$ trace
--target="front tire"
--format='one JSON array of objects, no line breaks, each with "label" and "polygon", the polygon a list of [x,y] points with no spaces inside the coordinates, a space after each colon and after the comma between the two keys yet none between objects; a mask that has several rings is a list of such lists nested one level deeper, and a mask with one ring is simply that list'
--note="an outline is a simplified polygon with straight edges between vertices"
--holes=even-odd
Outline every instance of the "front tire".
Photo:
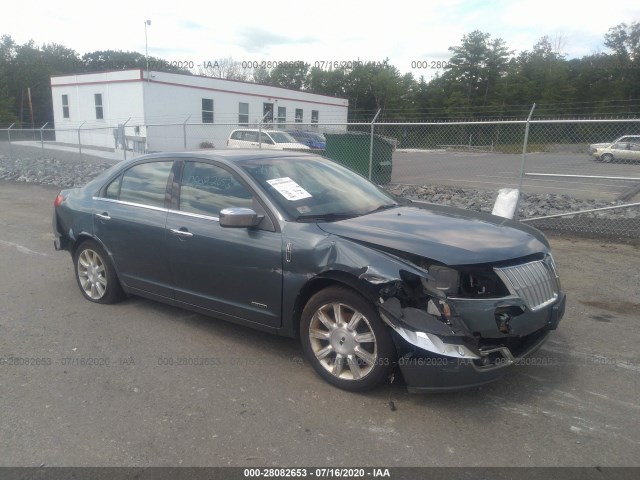
[{"label": "front tire", "polygon": [[611,163],[614,159],[613,155],[609,154],[604,154],[603,156],[602,154],[601,161],[604,163]]},{"label": "front tire", "polygon": [[393,370],[396,357],[396,350],[387,328],[372,305],[357,293],[344,287],[329,287],[317,293],[309,300],[302,313],[300,334],[303,351],[313,367],[320,376],[334,386],[351,391],[364,391],[374,388],[387,379]]},{"label": "front tire", "polygon": [[76,279],[79,287],[84,297],[89,300],[95,303],[106,304],[113,304],[120,300],[124,295],[113,267],[108,256],[102,247],[96,242],[92,240],[86,240],[76,250],[73,257]]}]

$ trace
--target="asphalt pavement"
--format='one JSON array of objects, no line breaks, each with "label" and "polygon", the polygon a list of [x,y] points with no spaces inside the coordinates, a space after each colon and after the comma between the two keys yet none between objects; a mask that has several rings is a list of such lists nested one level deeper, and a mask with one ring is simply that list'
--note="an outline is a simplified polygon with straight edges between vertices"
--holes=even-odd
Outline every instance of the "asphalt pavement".
[{"label": "asphalt pavement", "polygon": [[[431,151],[396,151],[393,155],[392,183],[444,185],[489,190],[518,186],[522,167],[522,155],[487,152],[460,152],[441,150]],[[606,163],[596,162],[589,154],[556,152],[558,153],[530,153],[526,155],[524,172],[530,174],[579,175],[588,176],[584,178],[541,175],[525,175],[523,183],[523,192],[535,193],[564,194],[581,199],[606,199],[613,200],[640,184],[640,163]],[[607,178],[587,178],[590,177],[619,177],[627,180]]]},{"label": "asphalt pavement", "polygon": [[75,281],[69,254],[52,250],[51,215],[57,188],[0,182],[0,443],[0,466],[599,466],[639,466],[640,331],[638,325],[640,306],[640,250],[633,246],[553,237],[552,244],[568,298],[567,314],[542,351],[495,384],[462,392],[419,396],[407,394],[401,381],[366,394],[348,393],[331,387],[313,373],[296,340],[280,338],[139,298],[132,298],[111,307],[84,301]]}]

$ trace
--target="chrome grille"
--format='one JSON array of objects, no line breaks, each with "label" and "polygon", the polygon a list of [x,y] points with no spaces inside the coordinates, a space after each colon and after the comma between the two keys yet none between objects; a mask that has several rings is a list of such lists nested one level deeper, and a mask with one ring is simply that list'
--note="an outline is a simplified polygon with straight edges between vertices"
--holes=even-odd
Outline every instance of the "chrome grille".
[{"label": "chrome grille", "polygon": [[499,268],[494,268],[494,270],[504,283],[511,293],[522,298],[530,310],[534,311],[544,307],[554,302],[558,298],[559,288],[556,275],[553,266],[543,261],[535,261],[528,263],[514,266]]}]

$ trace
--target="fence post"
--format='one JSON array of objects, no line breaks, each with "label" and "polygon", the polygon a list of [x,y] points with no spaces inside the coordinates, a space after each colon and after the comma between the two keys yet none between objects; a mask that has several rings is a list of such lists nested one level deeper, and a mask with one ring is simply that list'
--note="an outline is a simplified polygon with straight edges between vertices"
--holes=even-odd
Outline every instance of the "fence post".
[{"label": "fence post", "polygon": [[7,132],[8,136],[9,152],[9,158],[13,158],[11,142],[11,137],[10,132],[11,128],[15,125],[15,122],[8,127]]},{"label": "fence post", "polygon": [[381,109],[379,109],[375,115],[371,122],[370,147],[369,156],[369,161],[368,178],[371,182],[372,180],[372,172],[373,152],[374,130],[374,124],[377,118],[381,111]]},{"label": "fence post", "polygon": [[520,176],[518,190],[518,196],[515,209],[514,218],[517,221],[519,217],[519,205],[522,192],[522,187],[525,168],[525,164],[526,152],[528,144],[528,140],[531,117],[536,106],[535,102],[534,104],[533,104],[526,122],[524,138],[523,143],[523,148],[522,155]]},{"label": "fence post", "polygon": [[82,125],[87,121],[83,121],[78,128],[78,140],[79,148],[80,162],[81,166],[83,162],[82,150],[81,139],[81,129]]},{"label": "fence post", "polygon": [[42,153],[43,157],[45,153],[44,147],[43,136],[43,130],[48,124],[48,122],[46,122],[40,129],[40,137],[41,143]]},{"label": "fence post", "polygon": [[190,114],[183,123],[183,145],[185,152],[187,149],[187,142],[186,129],[186,125],[189,120],[191,116]]},{"label": "fence post", "polygon": [[258,141],[259,145],[259,149],[262,149],[262,140],[261,142],[262,136],[262,125],[264,121],[264,120],[271,112],[267,112],[262,118],[259,124],[259,137]]},{"label": "fence post", "polygon": [[125,129],[128,122],[130,121],[131,117],[130,117],[124,122],[123,126],[123,130],[122,128],[124,139],[123,137],[124,143],[123,147],[124,156],[124,160],[127,160],[127,153],[126,155],[127,149],[126,131]]}]

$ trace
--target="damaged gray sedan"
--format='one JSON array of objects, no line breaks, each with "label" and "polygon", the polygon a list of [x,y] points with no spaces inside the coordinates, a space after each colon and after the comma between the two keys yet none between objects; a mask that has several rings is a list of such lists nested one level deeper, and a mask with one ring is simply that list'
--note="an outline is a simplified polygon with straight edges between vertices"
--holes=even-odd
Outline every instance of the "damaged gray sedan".
[{"label": "damaged gray sedan", "polygon": [[398,200],[355,173],[319,156],[299,152],[230,151],[151,154],[118,164],[82,188],[61,191],[54,203],[55,249],[71,252],[77,282],[84,298],[95,303],[113,303],[128,295],[142,296],[279,335],[299,337],[305,353],[316,372],[334,386],[353,391],[368,390],[384,382],[399,368],[411,392],[452,390],[485,384],[499,378],[511,366],[540,347],[563,316],[565,299],[547,240],[539,231],[512,220],[446,207]]}]

